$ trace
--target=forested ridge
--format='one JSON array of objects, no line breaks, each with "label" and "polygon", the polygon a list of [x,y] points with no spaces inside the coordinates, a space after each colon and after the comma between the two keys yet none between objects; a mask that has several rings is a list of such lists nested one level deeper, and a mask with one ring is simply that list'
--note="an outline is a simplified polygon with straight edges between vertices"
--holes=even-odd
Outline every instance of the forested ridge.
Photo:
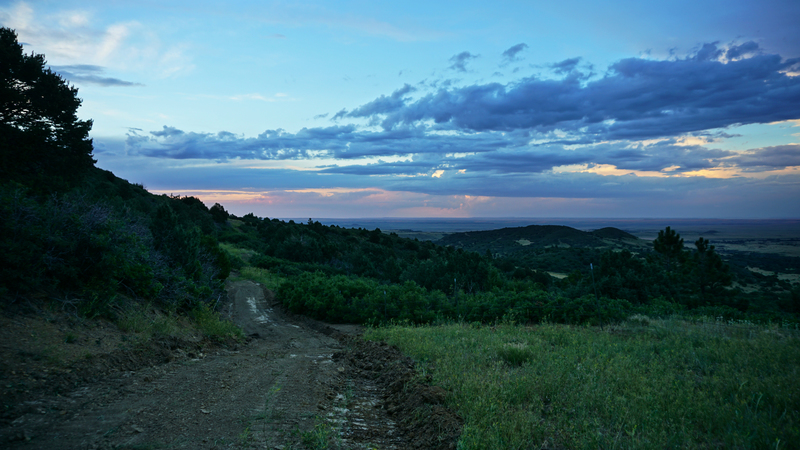
[{"label": "forested ridge", "polygon": [[380,230],[350,229],[323,225],[310,219],[307,223],[285,222],[249,214],[241,218],[229,218],[230,227],[222,229],[219,240],[232,248],[247,249],[246,258],[232,257],[233,268],[251,266],[263,269],[281,280],[277,298],[291,310],[329,321],[360,322],[379,322],[401,320],[422,323],[445,319],[491,322],[505,318],[528,322],[547,321],[575,323],[597,323],[618,320],[636,312],[666,315],[676,313],[758,318],[765,320],[790,317],[797,303],[797,289],[778,297],[746,294],[732,286],[735,276],[707,239],[699,239],[688,249],[677,232],[668,228],[641,253],[613,248],[603,250],[578,248],[558,249],[575,255],[569,276],[560,280],[552,277],[542,268],[535,270],[514,256],[500,257],[489,251],[480,253],[434,243],[403,238]]}]

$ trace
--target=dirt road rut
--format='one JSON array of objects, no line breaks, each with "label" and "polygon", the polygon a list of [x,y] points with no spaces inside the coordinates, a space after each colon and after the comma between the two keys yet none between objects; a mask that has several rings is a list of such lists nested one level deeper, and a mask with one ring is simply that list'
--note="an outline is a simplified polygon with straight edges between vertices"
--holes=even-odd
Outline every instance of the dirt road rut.
[{"label": "dirt road rut", "polygon": [[[198,353],[163,364],[121,373],[61,395],[30,400],[10,426],[0,429],[0,445],[34,449],[164,448],[187,449],[216,448],[453,448],[461,422],[442,407],[444,393],[422,385],[422,396],[408,387],[417,384],[411,361],[389,346],[366,343],[348,336],[354,327],[333,327],[300,317],[284,315],[272,302],[271,294],[255,283],[242,281],[230,284],[228,312],[253,340],[235,350],[214,350],[209,354]],[[415,424],[403,418],[411,411],[419,418],[430,412],[440,418]]]}]

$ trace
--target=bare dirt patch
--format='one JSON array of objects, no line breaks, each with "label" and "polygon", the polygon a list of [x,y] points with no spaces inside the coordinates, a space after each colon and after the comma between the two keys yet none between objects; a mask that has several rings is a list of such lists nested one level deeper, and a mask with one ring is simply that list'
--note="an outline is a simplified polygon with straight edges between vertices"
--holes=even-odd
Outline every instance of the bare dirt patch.
[{"label": "bare dirt patch", "polygon": [[[360,328],[352,326],[331,326],[302,317],[284,314],[265,291],[253,282],[241,281],[230,285],[227,313],[252,336],[245,345],[215,346],[207,342],[156,338],[140,346],[120,347],[124,335],[107,323],[103,332],[84,325],[19,316],[6,319],[18,325],[0,336],[3,356],[13,355],[0,366],[4,409],[0,424],[0,447],[40,449],[61,448],[278,448],[453,448],[460,431],[460,419],[444,407],[445,391],[428,385],[414,370],[414,363],[393,347],[364,341],[355,335]],[[20,335],[36,323],[43,328],[35,335],[67,340],[78,349],[73,356],[56,360],[46,354],[39,357],[28,356],[42,353],[41,346],[16,345]],[[86,356],[84,347],[98,346],[97,340],[110,342],[109,347]]]}]

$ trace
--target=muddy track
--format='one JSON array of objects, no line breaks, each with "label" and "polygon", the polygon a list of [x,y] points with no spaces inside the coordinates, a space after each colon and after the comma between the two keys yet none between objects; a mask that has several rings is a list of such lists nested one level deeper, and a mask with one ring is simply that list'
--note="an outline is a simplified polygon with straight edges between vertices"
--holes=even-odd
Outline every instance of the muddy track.
[{"label": "muddy track", "polygon": [[0,447],[39,449],[156,448],[196,449],[207,448],[399,448],[453,448],[461,427],[459,418],[443,408],[444,392],[428,386],[415,375],[413,362],[391,347],[354,338],[355,327],[333,327],[303,318],[284,314],[260,286],[247,280],[229,285],[227,314],[251,336],[250,342],[235,349],[218,349],[206,354],[199,352],[162,364],[108,375],[101,381],[86,383],[60,395],[48,395],[26,401],[12,422],[0,429]]}]

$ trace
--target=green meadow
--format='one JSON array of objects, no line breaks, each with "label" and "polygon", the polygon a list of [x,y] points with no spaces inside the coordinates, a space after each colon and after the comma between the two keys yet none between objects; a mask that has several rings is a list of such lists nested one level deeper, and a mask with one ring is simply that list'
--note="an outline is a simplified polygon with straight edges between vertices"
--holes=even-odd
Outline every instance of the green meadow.
[{"label": "green meadow", "polygon": [[425,375],[450,392],[447,401],[465,420],[459,449],[600,448],[761,448],[778,449],[799,448],[800,439],[800,332],[793,328],[718,321],[687,321],[683,319],[653,319],[637,315],[622,324],[604,328],[550,324],[527,326],[500,324],[493,326],[460,323],[435,326],[395,325],[368,330],[366,338],[386,340],[419,361]]}]

